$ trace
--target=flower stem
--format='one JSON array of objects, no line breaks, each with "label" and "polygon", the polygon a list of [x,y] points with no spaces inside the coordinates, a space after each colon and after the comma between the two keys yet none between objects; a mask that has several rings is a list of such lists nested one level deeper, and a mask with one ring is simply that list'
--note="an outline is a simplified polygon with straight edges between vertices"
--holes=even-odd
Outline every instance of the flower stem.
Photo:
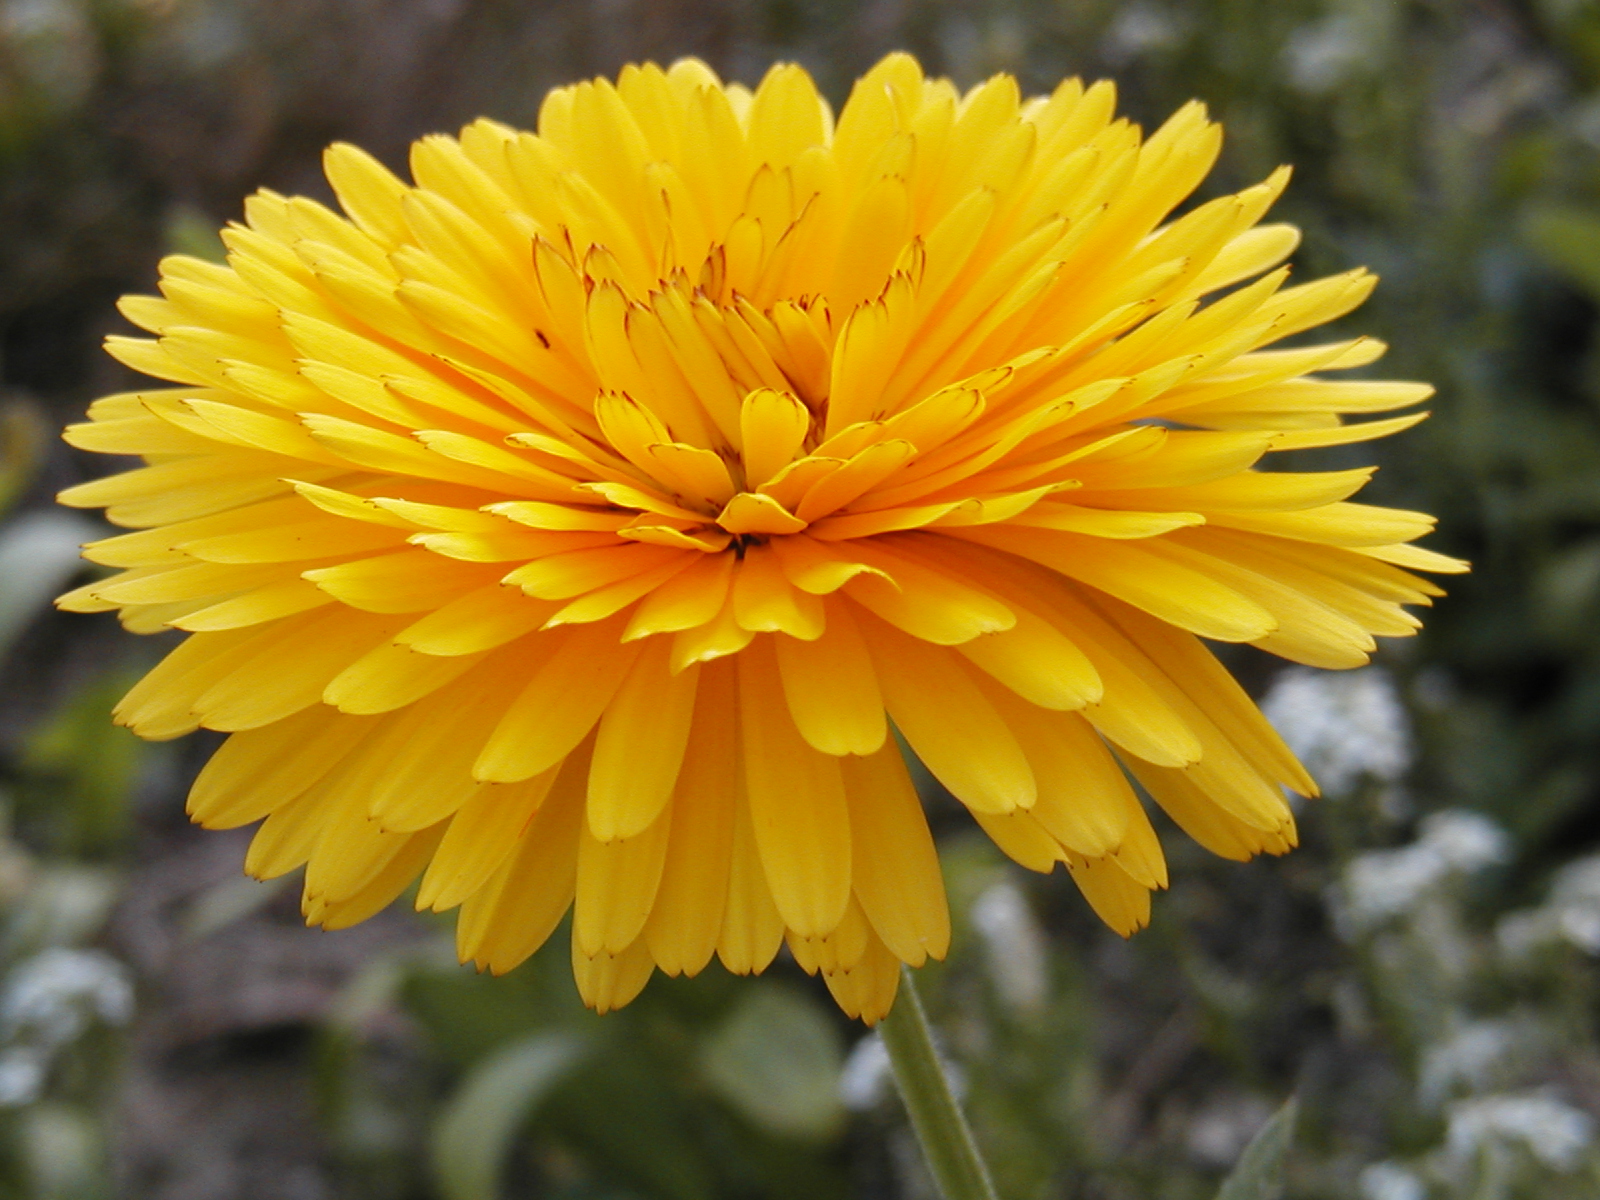
[{"label": "flower stem", "polygon": [[902,967],[901,993],[898,1002],[878,1027],[889,1056],[894,1076],[929,1167],[944,1200],[997,1200],[993,1183],[935,1051],[927,1018],[910,969]]}]

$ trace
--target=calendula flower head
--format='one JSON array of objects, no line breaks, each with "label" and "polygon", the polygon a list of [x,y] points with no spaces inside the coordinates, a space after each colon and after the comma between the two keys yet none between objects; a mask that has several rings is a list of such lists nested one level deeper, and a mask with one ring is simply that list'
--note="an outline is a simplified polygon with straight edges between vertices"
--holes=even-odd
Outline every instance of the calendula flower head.
[{"label": "calendula flower head", "polygon": [[762,971],[785,943],[851,1013],[873,1022],[893,1001],[899,965],[945,954],[950,930],[936,850],[891,727],[1010,857],[1041,872],[1063,862],[1095,911],[1124,935],[1142,926],[1166,877],[1161,847],[1129,776],[1191,837],[1229,859],[1288,850],[1296,836],[1282,787],[1311,795],[1313,783],[1201,639],[1250,644],[1320,668],[1365,664],[1376,634],[1407,636],[1436,588],[1409,572],[1463,568],[1412,544],[1431,518],[1348,502],[1371,471],[1264,471],[1270,452],[1362,441],[1421,419],[1340,420],[1420,402],[1428,386],[1322,376],[1373,362],[1384,348],[1369,338],[1274,347],[1359,305],[1374,281],[1362,271],[1288,287],[1293,228],[1259,224],[1288,172],[1168,220],[1213,165],[1222,132],[1192,103],[1149,137],[1114,113],[1113,87],[1072,82],[1031,100],[1004,74],[964,94],[894,54],[861,79],[836,119],[803,69],[775,66],[753,93],[688,60],[552,91],[531,134],[487,120],[413,145],[409,185],[348,144],[327,151],[326,172],[343,211],[260,191],[226,232],[227,266],[174,255],[161,263],[161,297],[128,297],[121,311],[154,339],[110,338],[116,358],[174,386],[102,398],[68,441],[149,464],[63,493],[136,531],[91,544],[88,558],[121,570],[62,599],[72,611],[118,610],[130,630],[190,632],[117,708],[118,720],[151,739],[207,728],[232,733],[195,782],[188,809],[207,828],[261,823],[245,865],[263,879],[303,866],[306,919],[331,929],[366,919],[420,877],[419,907],[459,910],[459,955],[498,973],[519,964],[574,910],[571,958],[583,998],[602,1011],[628,1002],[653,972]]}]

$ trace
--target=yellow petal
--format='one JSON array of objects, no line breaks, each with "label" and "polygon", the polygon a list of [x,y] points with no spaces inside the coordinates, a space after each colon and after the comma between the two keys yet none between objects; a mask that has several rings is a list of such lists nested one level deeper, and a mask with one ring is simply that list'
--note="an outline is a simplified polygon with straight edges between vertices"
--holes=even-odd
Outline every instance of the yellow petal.
[{"label": "yellow petal", "polygon": [[603,952],[593,958],[583,955],[575,931],[572,946],[572,960],[574,976],[580,995],[586,1004],[598,1013],[603,1014],[624,1006],[637,996],[648,981],[655,967],[645,939],[641,938],[618,954]]},{"label": "yellow petal", "polygon": [[554,784],[508,855],[490,879],[463,902],[457,926],[458,956],[500,975],[518,965],[544,943],[573,902],[579,839],[582,824],[587,754],[573,755],[558,773]]},{"label": "yellow petal", "polygon": [[806,522],[793,515],[772,497],[758,493],[740,492],[731,498],[718,515],[717,522],[723,529],[735,534],[793,534],[805,528]]},{"label": "yellow petal", "polygon": [[619,954],[640,937],[652,909],[663,872],[671,825],[671,810],[659,812],[654,823],[630,837],[603,843],[593,835],[590,821],[580,832],[573,931],[574,944],[585,957]]},{"label": "yellow petal", "polygon": [[767,482],[797,456],[810,426],[810,413],[800,401],[790,393],[762,387],[747,394],[741,408],[742,457],[747,487],[756,488]]},{"label": "yellow petal", "polygon": [[505,576],[505,583],[520,587],[531,596],[547,600],[570,599],[646,572],[669,562],[683,560],[683,550],[637,543],[623,543],[551,554],[520,567]]},{"label": "yellow petal", "polygon": [[483,887],[517,846],[518,841],[536,815],[559,771],[559,766],[522,783],[505,785],[481,784],[467,801],[455,812],[425,874],[416,901],[417,908],[443,911],[460,904]]},{"label": "yellow petal", "polygon": [[[1108,593],[1194,633],[1220,641],[1251,642],[1271,633],[1278,624],[1269,612],[1240,593],[1136,543],[1117,542],[1054,531],[1024,537],[1008,529],[976,527],[957,531],[960,535],[1026,557]],[[1276,521],[1301,514],[1273,514]]]},{"label": "yellow petal", "polygon": [[802,737],[813,747],[829,755],[873,754],[883,746],[887,733],[883,701],[867,646],[848,605],[832,600],[826,606],[825,625],[819,637],[807,643],[783,635],[774,640],[787,709]]},{"label": "yellow petal", "polygon": [[707,555],[652,591],[636,609],[624,634],[624,640],[696,628],[713,620],[722,609],[735,566],[734,556],[730,554]]},{"label": "yellow petal", "polygon": [[675,672],[683,670],[696,663],[706,663],[718,658],[736,654],[749,645],[756,635],[739,624],[735,618],[732,601],[729,597],[716,617],[705,624],[673,635],[671,668]]},{"label": "yellow petal", "polygon": [[320,701],[329,683],[376,644],[384,645],[395,630],[394,618],[379,618],[345,609],[322,609],[266,627],[246,657],[232,664],[232,671],[193,700],[192,707],[207,728],[229,731],[253,728],[272,723]]},{"label": "yellow petal", "polygon": [[395,641],[426,654],[440,656],[470,655],[500,646],[541,626],[552,614],[556,607],[553,602],[541,602],[501,583],[493,583],[456,596],[398,632]]},{"label": "yellow petal", "polygon": [[901,967],[899,961],[876,934],[871,934],[861,960],[851,969],[827,975],[825,979],[831,993],[847,1015],[860,1019],[869,1026],[874,1025],[888,1013],[893,1004],[899,984]]},{"label": "yellow petal", "polygon": [[329,932],[344,929],[366,920],[391,903],[408,888],[425,866],[444,832],[442,826],[408,835],[402,844],[387,856],[387,862],[368,877],[361,887],[348,895],[336,899],[329,896],[307,897],[302,906],[309,924],[318,924]]},{"label": "yellow petal", "polygon": [[671,827],[660,884],[645,932],[653,959],[667,975],[698,974],[717,947],[729,898],[737,810],[745,806],[739,780],[737,717],[734,669],[730,663],[711,663],[702,668],[690,738],[671,804]]},{"label": "yellow petal", "polygon": [[1116,850],[1122,844],[1131,814],[1138,802],[1111,754],[1086,720],[1076,714],[1051,712],[1034,706],[992,684],[984,691],[1025,753],[1038,785],[1038,798],[1029,811],[1052,838],[1084,857],[1099,858]]},{"label": "yellow petal", "polygon": [[391,641],[368,651],[329,681],[321,696],[324,701],[345,713],[368,714],[391,711],[414,703],[456,678],[480,661],[482,654],[447,657],[432,656]]},{"label": "yellow petal", "polygon": [[571,753],[597,723],[638,655],[638,644],[619,645],[616,621],[568,627],[539,636],[549,654],[495,727],[474,766],[473,777],[487,782],[517,782],[545,771]]},{"label": "yellow petal", "polygon": [[1285,813],[1285,821],[1275,829],[1264,830],[1240,819],[1218,805],[1185,772],[1143,763],[1135,759],[1128,762],[1129,769],[1165,812],[1192,838],[1211,852],[1228,859],[1244,861],[1261,852],[1280,854],[1292,847],[1296,840],[1293,822]]},{"label": "yellow petal", "polygon": [[897,958],[918,967],[928,955],[941,960],[949,949],[950,923],[938,858],[920,803],[897,747],[890,741],[868,756],[841,759],[851,821],[855,894],[874,929]]},{"label": "yellow petal", "polygon": [[785,576],[776,554],[766,545],[757,544],[749,547],[734,571],[731,595],[734,616],[740,627],[756,633],[781,632],[791,637],[812,642],[823,633],[823,603],[815,596],[793,587]]},{"label": "yellow petal", "polygon": [[1151,907],[1149,890],[1130,878],[1114,858],[1084,859],[1075,855],[1068,858],[1067,865],[1074,881],[1099,916],[1115,931],[1125,938],[1149,925]]},{"label": "yellow petal", "polygon": [[301,794],[331,771],[373,729],[376,719],[344,717],[310,708],[269,726],[232,734],[201,770],[189,792],[186,810],[193,821],[207,828],[226,829],[254,822]]},{"label": "yellow petal", "polygon": [[844,789],[836,759],[814,749],[801,738],[787,712],[770,637],[763,637],[739,656],[740,719],[743,736],[744,764],[755,841],[772,895],[785,924],[804,938],[829,934],[841,920],[850,895],[852,847]]},{"label": "yellow petal", "polygon": [[846,594],[879,618],[919,639],[939,645],[957,645],[987,634],[1013,628],[1016,617],[999,599],[960,578],[957,570],[939,563],[933,555],[912,557],[920,544],[896,541],[894,553],[887,550],[882,541],[850,546],[849,552],[879,572],[850,579]]},{"label": "yellow petal", "polygon": [[1033,805],[1038,791],[1026,757],[1002,719],[952,651],[916,641],[881,622],[871,622],[865,630],[887,709],[899,731],[931,772],[961,801],[978,812],[1003,813]]},{"label": "yellow petal", "polygon": [[326,594],[356,608],[375,613],[412,613],[437,609],[486,584],[498,574],[494,567],[480,568],[458,562],[421,548],[356,560],[336,566],[305,571],[302,575]]},{"label": "yellow petal", "polygon": [[718,958],[729,972],[740,975],[761,972],[772,960],[783,941],[784,921],[777,908],[762,864],[747,789],[741,785],[735,810],[726,902],[716,948]]},{"label": "yellow petal", "polygon": [[206,607],[170,622],[174,629],[186,629],[195,632],[252,626],[334,603],[332,597],[303,579],[288,579],[288,581],[262,585],[227,600]]},{"label": "yellow petal", "polygon": [[1048,621],[1013,601],[1008,604],[1017,622],[1011,629],[985,635],[960,644],[957,649],[967,659],[1032,703],[1049,709],[1072,710],[1101,701],[1105,688],[1091,661],[1078,646]]},{"label": "yellow petal", "polygon": [[[657,823],[672,794],[687,746],[694,709],[699,670],[695,665],[673,675],[668,668],[670,647],[664,638],[647,642],[600,718],[589,779],[587,809],[589,831],[601,843],[637,838]],[[631,935],[611,950],[632,941]]]}]

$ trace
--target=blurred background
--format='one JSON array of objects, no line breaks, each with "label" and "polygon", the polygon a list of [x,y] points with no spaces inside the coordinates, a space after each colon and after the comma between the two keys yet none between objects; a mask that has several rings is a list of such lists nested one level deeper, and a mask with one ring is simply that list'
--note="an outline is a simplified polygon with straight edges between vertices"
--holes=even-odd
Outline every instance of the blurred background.
[{"label": "blurred background", "polygon": [[102,534],[91,518],[50,508],[53,492],[110,466],[54,439],[95,395],[134,385],[99,349],[120,292],[151,290],[161,253],[221,254],[215,230],[257,185],[327,197],[317,159],[327,141],[349,138],[401,168],[409,139],[483,115],[529,124],[547,87],[644,57],[702,56],[727,77],[752,84],[778,58],[805,64],[835,101],[880,53],[902,46],[965,86],[1003,69],[1042,91],[1068,73],[1117,78],[1125,111],[1149,127],[1195,96],[1226,124],[1228,145],[1201,198],[1253,183],[1282,161],[1298,171],[1277,215],[1304,228],[1300,278],[1367,264],[1385,282],[1348,326],[1392,341],[1382,374],[1436,382],[1435,420],[1391,443],[1320,453],[1319,467],[1382,460],[1372,497],[1442,516],[1433,546],[1478,565],[1429,616],[1427,633],[1353,674],[1316,674],[1244,654],[1231,660],[1328,790],[1301,812],[1304,847],[1284,860],[1221,864],[1168,831],[1174,881],[1148,930],[1126,944],[1097,924],[1065,878],[1027,876],[934,802],[959,932],[948,964],[923,972],[924,989],[1007,1200],[1181,1200],[1210,1196],[1249,1138],[1291,1092],[1303,1105],[1286,1187],[1294,1200],[1575,1200],[1600,1195],[1600,1],[1589,0],[0,0],[0,1100],[0,1198],[7,1200],[494,1200],[789,1200],[931,1198],[874,1039],[841,1018],[819,985],[782,961],[760,981],[657,981],[623,1014],[598,1019],[579,1007],[560,944],[498,982],[455,966],[447,924],[396,911],[338,935],[304,930],[295,891],[240,878],[246,835],[199,834],[181,814],[186,781],[213,746],[202,737],[148,747],[108,723],[109,705],[165,647],[47,603],[81,574],[76,545]]}]

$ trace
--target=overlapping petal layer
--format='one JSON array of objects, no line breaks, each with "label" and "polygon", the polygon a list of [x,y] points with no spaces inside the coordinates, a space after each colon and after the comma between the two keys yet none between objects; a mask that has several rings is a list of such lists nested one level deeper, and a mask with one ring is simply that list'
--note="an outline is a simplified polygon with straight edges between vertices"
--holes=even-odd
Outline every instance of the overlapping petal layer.
[{"label": "overlapping petal layer", "polygon": [[572,959],[581,991],[600,1010],[626,1003],[653,972],[761,971],[785,942],[851,1013],[875,1021],[892,1003],[899,964],[943,955],[950,934],[937,857],[891,725],[1010,856],[1039,871],[1063,862],[1096,911],[1124,934],[1143,925],[1166,868],[1136,784],[1203,846],[1232,859],[1288,849],[1296,834],[1281,791],[1315,786],[1200,639],[1250,644],[1317,667],[1355,667],[1439,590],[1413,573],[1464,569],[1413,544],[1431,518],[1350,502],[1371,473],[1263,470],[1270,452],[1383,437],[1421,417],[1344,421],[1421,402],[1427,386],[1340,378],[1383,353],[1372,339],[1277,346],[1358,306],[1373,283],[1363,271],[1289,287],[1293,228],[1259,223],[1288,173],[1168,219],[1213,165],[1221,132],[1192,104],[1148,138],[1118,119],[1108,83],[1029,100],[1003,75],[964,95],[897,54],[862,78],[837,120],[798,67],[775,67],[752,94],[690,60],[553,91],[533,135],[485,120],[413,146],[409,185],[351,146],[330,148],[326,170],[344,212],[262,191],[226,234],[228,265],[165,259],[159,297],[129,297],[122,311],[154,338],[111,338],[113,355],[172,386],[100,399],[67,439],[83,449],[143,457],[147,466],[72,488],[61,498],[135,529],[85,551],[117,572],[62,599],[73,611],[119,610],[129,629],[191,632],[120,704],[118,720],[154,739],[208,727],[233,734],[194,784],[189,811],[210,828],[261,822],[246,866],[263,878],[304,866],[307,920],[335,929],[365,919],[421,877],[418,905],[459,911],[461,957],[503,972],[533,953],[572,907]]}]

